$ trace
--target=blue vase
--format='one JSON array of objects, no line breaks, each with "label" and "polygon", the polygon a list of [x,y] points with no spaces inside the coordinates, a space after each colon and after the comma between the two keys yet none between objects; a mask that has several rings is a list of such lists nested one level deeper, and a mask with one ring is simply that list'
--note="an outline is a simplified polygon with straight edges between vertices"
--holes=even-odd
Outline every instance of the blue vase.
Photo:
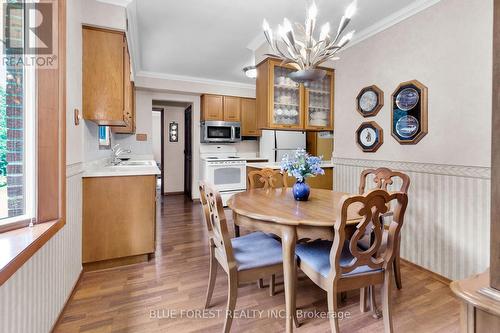
[{"label": "blue vase", "polygon": [[310,194],[310,188],[308,184],[303,181],[301,182],[297,181],[293,186],[292,190],[295,200],[300,201],[307,201]]}]

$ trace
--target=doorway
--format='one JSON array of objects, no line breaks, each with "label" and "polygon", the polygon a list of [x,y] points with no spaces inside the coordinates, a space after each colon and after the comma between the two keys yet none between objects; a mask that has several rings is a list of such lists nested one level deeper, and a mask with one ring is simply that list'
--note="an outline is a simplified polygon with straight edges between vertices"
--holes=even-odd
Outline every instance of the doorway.
[{"label": "doorway", "polygon": [[[167,101],[153,100],[153,136],[152,140],[155,159],[160,156],[158,165],[161,172],[161,181],[158,186],[162,195],[184,195],[191,200],[192,196],[192,132],[192,110],[191,103]],[[157,123],[161,123],[161,128],[157,134],[156,131],[160,127]]]},{"label": "doorway", "polygon": [[188,106],[185,110],[184,115],[184,123],[185,127],[184,136],[184,141],[185,145],[184,150],[184,192],[186,196],[190,199],[192,199],[192,145],[192,107]]},{"label": "doorway", "polygon": [[164,108],[160,107],[153,107],[152,113],[153,111],[152,135],[153,155],[156,162],[159,168],[161,173],[157,180],[157,188],[159,186],[162,196],[164,192],[164,141],[165,124],[164,117]]}]

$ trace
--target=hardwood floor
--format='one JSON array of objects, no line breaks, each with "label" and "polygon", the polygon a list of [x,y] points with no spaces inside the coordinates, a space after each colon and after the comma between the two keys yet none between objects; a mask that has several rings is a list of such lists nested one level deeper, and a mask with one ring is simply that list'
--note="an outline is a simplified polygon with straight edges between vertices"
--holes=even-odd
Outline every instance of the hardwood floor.
[{"label": "hardwood floor", "polygon": [[[149,262],[125,267],[84,273],[54,332],[111,332],[115,333],[134,332],[221,332],[227,292],[226,274],[219,269],[210,311],[202,312],[206,290],[209,266],[207,240],[199,203],[195,203],[185,200],[183,196],[164,196],[158,225],[156,258]],[[403,263],[402,267],[403,289],[399,291],[395,288],[393,292],[393,316],[395,332],[459,332],[459,301],[455,299],[447,285],[437,280],[429,273]],[[231,332],[284,332],[285,319],[279,317],[285,310],[282,277],[277,277],[276,296],[270,297],[267,289],[258,289],[255,282],[240,288]],[[297,305],[304,315],[299,319],[302,324],[295,332],[329,332],[328,319],[319,317],[327,311],[326,294],[303,275],[299,273]],[[339,321],[341,332],[383,332],[383,319],[373,319],[370,313],[359,313],[359,292],[348,292],[346,301],[341,304],[341,310],[350,313],[350,318]],[[380,303],[379,288],[376,295]]]}]

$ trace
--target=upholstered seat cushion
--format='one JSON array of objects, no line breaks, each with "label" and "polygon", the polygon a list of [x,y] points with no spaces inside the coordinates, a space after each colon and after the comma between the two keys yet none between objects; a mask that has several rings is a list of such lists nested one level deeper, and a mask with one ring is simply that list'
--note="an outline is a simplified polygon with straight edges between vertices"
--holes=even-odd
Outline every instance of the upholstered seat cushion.
[{"label": "upholstered seat cushion", "polygon": [[[333,243],[330,241],[319,240],[307,243],[297,244],[296,249],[296,254],[299,260],[304,262],[313,269],[318,272],[324,277],[327,277],[330,271],[330,253]],[[353,258],[346,243],[341,254],[340,265],[343,266],[348,266]],[[357,268],[351,272],[345,274],[342,276],[350,276],[363,273],[381,271],[381,269],[373,269],[366,265]]]},{"label": "upholstered seat cushion", "polygon": [[282,247],[280,242],[268,235],[262,232],[254,232],[243,236],[231,239],[234,256],[237,263],[238,269],[240,271],[261,267],[266,267],[282,263]]}]

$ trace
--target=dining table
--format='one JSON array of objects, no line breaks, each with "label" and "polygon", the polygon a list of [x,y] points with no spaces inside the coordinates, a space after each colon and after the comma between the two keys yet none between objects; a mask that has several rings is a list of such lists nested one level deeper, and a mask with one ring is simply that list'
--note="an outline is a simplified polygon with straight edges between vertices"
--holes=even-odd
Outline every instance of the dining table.
[{"label": "dining table", "polygon": [[[340,214],[339,201],[349,193],[313,188],[307,201],[295,201],[291,188],[269,188],[267,189],[253,189],[235,194],[228,200],[227,205],[232,211],[235,226],[241,227],[249,231],[260,231],[277,235],[281,237],[283,260],[284,286],[286,309],[286,332],[293,332],[296,304],[295,297],[297,267],[295,252],[295,248],[297,240],[313,240],[317,239],[334,240],[334,225]],[[348,220],[346,224],[346,234],[352,234],[360,220],[358,207],[353,205],[348,213]]]}]

